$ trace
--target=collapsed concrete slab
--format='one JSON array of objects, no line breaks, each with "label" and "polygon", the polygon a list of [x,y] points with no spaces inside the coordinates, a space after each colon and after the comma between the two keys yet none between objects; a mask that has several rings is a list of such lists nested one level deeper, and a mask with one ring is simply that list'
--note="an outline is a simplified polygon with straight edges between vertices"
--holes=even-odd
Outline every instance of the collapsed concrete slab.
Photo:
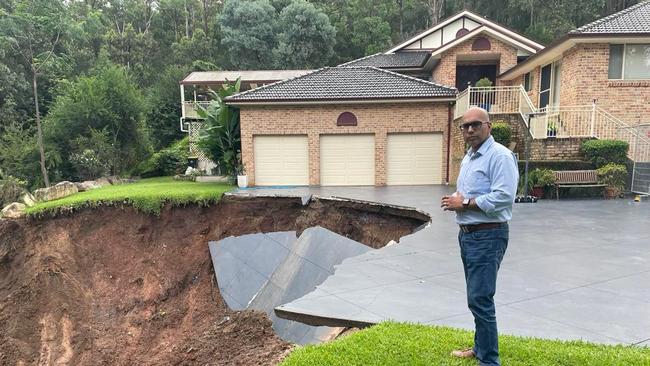
[{"label": "collapsed concrete slab", "polygon": [[220,291],[228,306],[236,310],[252,309],[266,312],[273,322],[274,331],[285,340],[301,344],[315,343],[329,339],[339,330],[327,327],[314,327],[291,320],[281,319],[274,314],[274,307],[293,301],[311,292],[334,272],[334,267],[343,262],[344,259],[360,255],[373,249],[365,245],[337,234],[321,227],[306,228],[297,240],[294,232],[255,234],[227,238],[218,242],[209,242],[210,250]]}]

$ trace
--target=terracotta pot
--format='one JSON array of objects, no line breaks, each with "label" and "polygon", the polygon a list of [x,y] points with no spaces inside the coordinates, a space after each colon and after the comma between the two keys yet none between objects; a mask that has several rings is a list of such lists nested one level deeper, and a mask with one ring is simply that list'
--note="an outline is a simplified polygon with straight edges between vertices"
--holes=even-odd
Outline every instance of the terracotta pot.
[{"label": "terracotta pot", "polygon": [[532,195],[541,199],[544,195],[544,188],[541,186],[534,186],[532,190]]},{"label": "terracotta pot", "polygon": [[611,187],[609,186],[604,188],[604,194],[605,198],[609,199],[618,198],[621,192],[617,187]]}]

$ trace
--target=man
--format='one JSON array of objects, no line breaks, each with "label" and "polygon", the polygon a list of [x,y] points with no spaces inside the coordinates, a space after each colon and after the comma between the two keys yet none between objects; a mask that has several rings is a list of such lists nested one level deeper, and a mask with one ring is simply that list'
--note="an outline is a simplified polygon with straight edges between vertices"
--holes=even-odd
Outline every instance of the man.
[{"label": "man", "polygon": [[472,108],[464,114],[460,126],[464,140],[470,147],[461,164],[461,168],[457,183],[457,190],[452,196],[443,196],[441,205],[442,209],[456,212],[456,220],[460,227],[459,242],[465,276],[468,306],[474,316],[475,324],[474,345],[472,349],[451,352],[453,356],[465,358],[475,357],[483,365],[500,365],[498,346],[498,336],[494,301],[497,273],[508,243],[508,223],[512,215],[512,208],[518,182],[518,170],[516,160],[513,153],[501,144],[497,143],[491,135],[491,125],[488,112],[480,108]]}]

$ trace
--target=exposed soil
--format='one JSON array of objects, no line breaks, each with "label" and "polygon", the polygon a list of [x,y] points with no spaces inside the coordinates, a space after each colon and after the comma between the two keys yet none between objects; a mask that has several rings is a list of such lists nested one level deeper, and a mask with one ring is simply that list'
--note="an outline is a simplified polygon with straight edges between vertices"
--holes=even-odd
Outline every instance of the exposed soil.
[{"label": "exposed soil", "polygon": [[305,207],[296,199],[267,198],[246,199],[229,197],[210,207],[189,206],[165,208],[159,217],[143,214],[132,208],[108,207],[82,210],[72,214],[49,219],[0,220],[0,365],[274,365],[287,354],[292,346],[276,336],[265,314],[250,311],[236,312],[228,309],[219,294],[207,245],[208,241],[246,233],[297,230],[319,225],[374,247],[379,247],[410,233],[427,219],[423,215],[355,203],[315,200]]}]

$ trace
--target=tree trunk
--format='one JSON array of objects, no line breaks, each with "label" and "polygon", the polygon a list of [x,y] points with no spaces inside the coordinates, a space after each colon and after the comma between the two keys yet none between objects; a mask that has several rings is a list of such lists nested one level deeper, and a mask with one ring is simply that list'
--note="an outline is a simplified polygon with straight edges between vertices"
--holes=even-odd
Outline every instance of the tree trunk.
[{"label": "tree trunk", "polygon": [[189,38],[189,11],[187,5],[187,0],[184,1],[185,15],[185,34],[186,38]]},{"label": "tree trunk", "polygon": [[206,0],[202,0],[203,8],[203,22],[204,32],[207,37],[209,33],[208,18],[208,1]]},{"label": "tree trunk", "polygon": [[41,170],[43,177],[45,186],[49,188],[50,184],[47,169],[45,165],[45,158],[43,142],[39,105],[37,87],[37,73],[32,63],[32,72],[33,90],[35,106],[36,117],[37,131],[37,137],[40,156],[40,164]]}]

